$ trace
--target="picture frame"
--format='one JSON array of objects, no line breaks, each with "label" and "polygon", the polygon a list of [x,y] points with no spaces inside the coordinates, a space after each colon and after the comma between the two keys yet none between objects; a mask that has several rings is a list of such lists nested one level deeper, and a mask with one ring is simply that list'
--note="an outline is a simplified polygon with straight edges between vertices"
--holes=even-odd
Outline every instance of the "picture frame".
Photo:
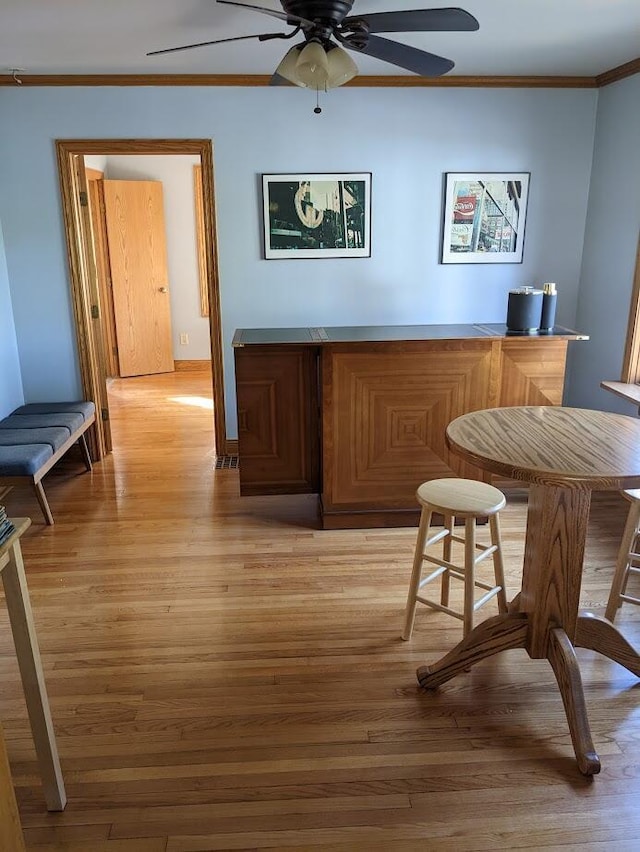
[{"label": "picture frame", "polygon": [[461,263],[522,263],[530,179],[530,172],[476,172],[462,173],[455,172],[445,174],[445,187],[441,260],[442,264]]},{"label": "picture frame", "polygon": [[264,245],[264,259],[360,258],[371,256],[371,173],[305,173],[290,174],[262,174]]}]

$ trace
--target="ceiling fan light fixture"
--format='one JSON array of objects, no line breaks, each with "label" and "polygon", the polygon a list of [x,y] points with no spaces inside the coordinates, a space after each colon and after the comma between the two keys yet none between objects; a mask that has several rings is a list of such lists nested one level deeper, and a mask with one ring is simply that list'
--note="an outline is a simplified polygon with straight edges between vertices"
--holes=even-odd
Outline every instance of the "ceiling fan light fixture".
[{"label": "ceiling fan light fixture", "polygon": [[275,74],[285,79],[294,85],[305,88],[306,84],[300,80],[297,74],[297,64],[301,49],[300,45],[296,45],[287,52],[276,69]]},{"label": "ceiling fan light fixture", "polygon": [[303,47],[299,54],[296,65],[296,76],[300,84],[310,88],[320,90],[326,87],[329,76],[329,61],[327,53],[319,41],[311,40]]},{"label": "ceiling fan light fixture", "polygon": [[358,69],[356,64],[348,52],[339,46],[336,46],[327,53],[329,69],[329,74],[326,85],[327,89],[336,88],[345,84],[355,77],[358,73]]}]

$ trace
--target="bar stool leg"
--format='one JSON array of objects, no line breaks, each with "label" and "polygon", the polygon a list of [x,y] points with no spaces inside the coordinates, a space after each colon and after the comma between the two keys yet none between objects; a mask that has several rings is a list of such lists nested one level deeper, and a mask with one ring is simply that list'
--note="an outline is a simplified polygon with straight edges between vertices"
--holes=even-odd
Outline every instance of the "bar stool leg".
[{"label": "bar stool leg", "polygon": [[421,514],[415,550],[413,567],[407,601],[406,608],[404,629],[402,635],[402,639],[406,641],[411,638],[414,623],[416,607],[416,600],[419,590],[425,546],[429,531],[432,514],[432,510],[423,507]]},{"label": "bar stool leg", "polygon": [[500,590],[497,594],[498,609],[500,613],[506,613],[508,610],[508,605],[506,597],[506,592],[500,528],[499,517],[497,513],[489,517],[491,544],[497,548],[493,554],[493,561],[496,586],[500,586]]},{"label": "bar stool leg", "polygon": [[628,576],[629,555],[632,550],[640,522],[640,501],[633,501],[630,507],[619,550],[614,577],[605,613],[605,617],[613,623],[618,609],[621,605],[620,595],[624,593]]},{"label": "bar stool leg", "polygon": [[[443,561],[451,562],[452,538],[455,522],[455,517],[451,515],[445,515],[443,522],[445,528],[449,530],[449,534],[443,539]],[[445,606],[449,606],[450,580],[450,570],[446,568],[441,577],[441,605]]]},{"label": "bar stool leg", "polygon": [[467,518],[465,521],[465,557],[464,602],[464,622],[463,634],[466,638],[473,628],[475,584],[476,534],[475,518]]},{"label": "bar stool leg", "polygon": [[[625,572],[623,583],[620,592],[621,596],[627,594],[627,587],[631,572],[631,556],[629,556],[627,568]],[[630,552],[638,552],[639,540],[638,536],[640,531],[636,529],[634,538],[633,538]],[[618,604],[618,608],[621,608],[623,602],[621,599]]]}]

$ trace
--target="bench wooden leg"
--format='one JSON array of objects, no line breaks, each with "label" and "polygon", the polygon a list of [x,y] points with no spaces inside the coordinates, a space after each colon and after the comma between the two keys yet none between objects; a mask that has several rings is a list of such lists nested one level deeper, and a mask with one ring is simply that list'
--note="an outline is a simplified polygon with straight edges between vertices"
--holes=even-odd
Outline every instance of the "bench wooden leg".
[{"label": "bench wooden leg", "polygon": [[88,447],[85,433],[83,433],[78,440],[81,450],[87,471],[92,471],[92,463],[91,458]]},{"label": "bench wooden leg", "polygon": [[53,517],[41,481],[35,482],[34,480],[33,484],[35,492],[37,498],[46,522],[49,525],[54,525]]}]

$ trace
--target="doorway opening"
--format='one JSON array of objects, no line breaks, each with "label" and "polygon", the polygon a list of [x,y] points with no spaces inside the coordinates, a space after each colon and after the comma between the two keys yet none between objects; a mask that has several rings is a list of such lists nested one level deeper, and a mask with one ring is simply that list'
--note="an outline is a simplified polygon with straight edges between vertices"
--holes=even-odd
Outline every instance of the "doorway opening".
[{"label": "doorway opening", "polygon": [[[92,455],[98,460],[111,450],[109,384],[113,387],[133,376],[160,376],[184,369],[210,368],[213,405],[212,427],[217,455],[234,451],[226,443],[219,287],[217,268],[213,161],[211,140],[57,140],[57,148],[80,368],[84,397],[94,401],[99,415],[91,442]],[[167,273],[162,181],[136,167],[137,158],[142,165],[146,156],[157,165],[173,156],[192,169],[191,195],[197,240],[198,292],[190,293],[189,300],[197,305],[200,322],[183,310],[184,299],[173,300],[178,309],[172,335],[171,282]],[[134,271],[142,284],[133,286]],[[172,238],[177,246],[184,236]],[[197,348],[188,350],[192,338]],[[197,357],[184,357],[182,351]]]}]

